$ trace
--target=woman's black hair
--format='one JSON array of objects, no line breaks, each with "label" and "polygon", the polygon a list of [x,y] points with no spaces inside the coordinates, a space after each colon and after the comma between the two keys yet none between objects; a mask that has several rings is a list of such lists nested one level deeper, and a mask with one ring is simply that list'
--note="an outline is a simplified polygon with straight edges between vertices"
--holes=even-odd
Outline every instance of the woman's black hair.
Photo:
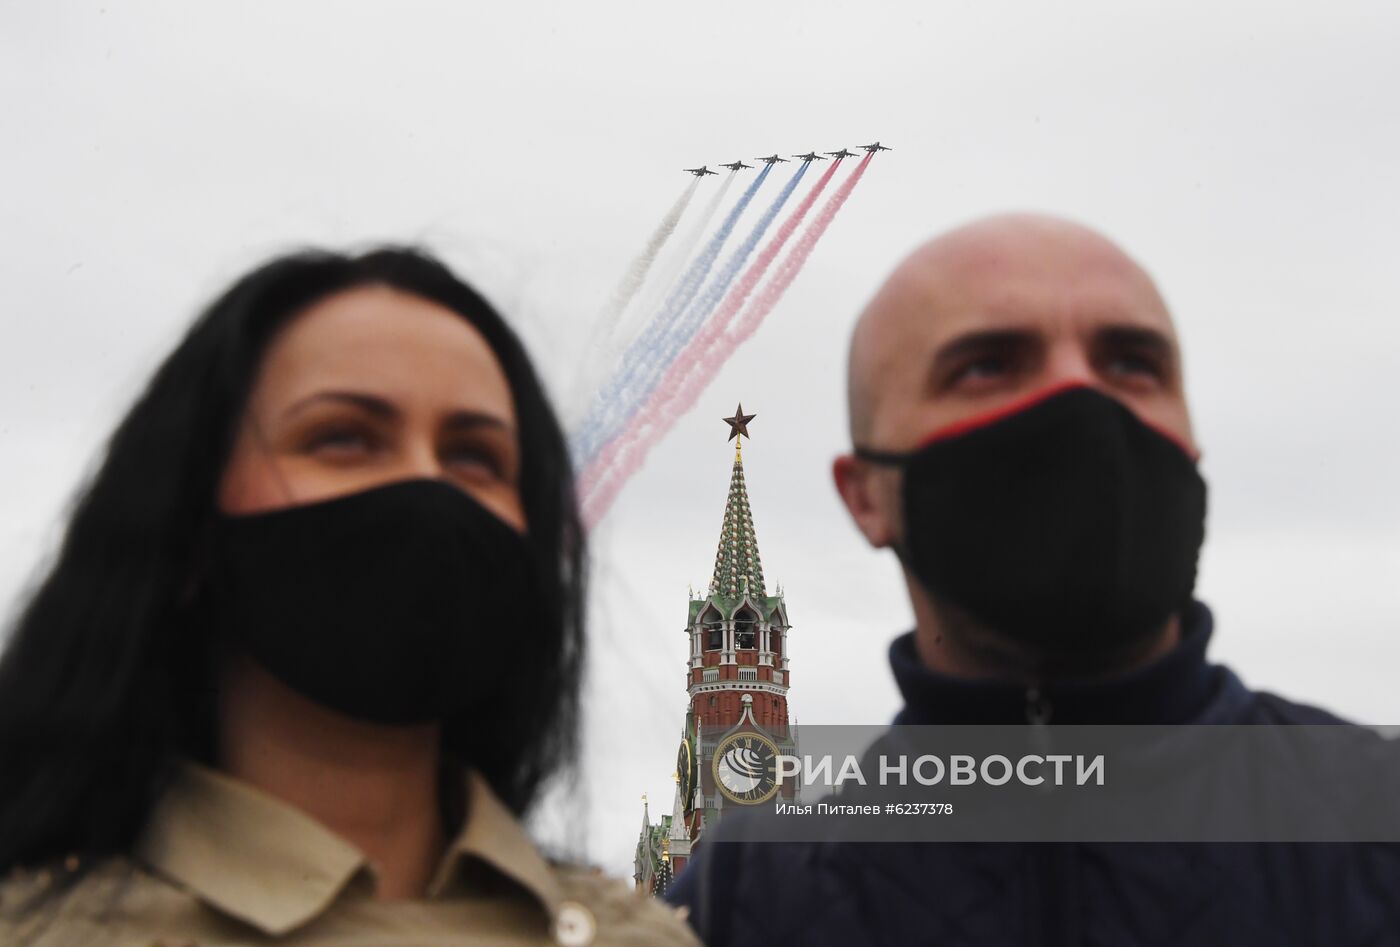
[{"label": "woman's black hair", "polygon": [[191,625],[189,594],[215,521],[217,491],[262,355],[275,332],[311,304],[349,288],[381,284],[446,306],[479,330],[499,360],[513,396],[521,455],[520,494],[530,534],[538,596],[529,622],[546,658],[519,670],[505,706],[492,706],[490,718],[445,722],[444,753],[471,762],[517,815],[527,810],[546,776],[574,760],[583,647],[584,536],[578,519],[570,461],[563,433],[520,341],[490,304],[442,264],[417,249],[389,247],[354,256],[312,250],[276,258],[240,279],[203,312],[116,429],[97,472],[76,501],[57,559],[19,613],[0,662],[0,871],[73,853],[108,854],[129,850],[182,757],[210,762],[214,754],[214,673],[207,636]]}]

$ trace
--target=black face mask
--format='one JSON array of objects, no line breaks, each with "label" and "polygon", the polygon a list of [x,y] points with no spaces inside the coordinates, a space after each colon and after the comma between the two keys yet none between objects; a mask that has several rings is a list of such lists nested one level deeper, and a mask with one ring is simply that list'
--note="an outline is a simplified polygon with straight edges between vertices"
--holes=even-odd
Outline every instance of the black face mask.
[{"label": "black face mask", "polygon": [[857,449],[857,457],[902,467],[904,534],[900,555],[906,567],[935,599],[951,603],[992,629],[1040,650],[1062,654],[1091,653],[1131,643],[1156,631],[1191,599],[1204,531],[1206,488],[1192,457],[1175,440],[1144,423],[1122,403],[1089,387],[1055,389],[1015,408],[946,430],[909,455]]},{"label": "black face mask", "polygon": [[411,479],[328,500],[255,514],[220,517],[200,611],[216,632],[297,692],[348,716],[379,723],[406,724],[449,719],[491,700],[508,661],[530,661],[529,642],[519,640],[530,598],[528,540],[460,489],[441,481]]}]

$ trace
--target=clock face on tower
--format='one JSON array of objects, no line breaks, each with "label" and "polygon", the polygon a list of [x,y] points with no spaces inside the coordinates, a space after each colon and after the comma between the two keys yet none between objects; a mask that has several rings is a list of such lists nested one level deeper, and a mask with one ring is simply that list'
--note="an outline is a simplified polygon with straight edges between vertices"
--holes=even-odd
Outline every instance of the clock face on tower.
[{"label": "clock face on tower", "polygon": [[777,773],[778,748],[771,740],[757,733],[739,732],[724,738],[715,749],[713,757],[713,775],[717,786],[727,799],[739,804],[750,805],[766,802],[781,788]]},{"label": "clock face on tower", "polygon": [[694,783],[694,758],[693,747],[687,738],[682,742],[677,755],[676,772],[679,789],[684,808],[688,813],[692,808],[692,803]]}]

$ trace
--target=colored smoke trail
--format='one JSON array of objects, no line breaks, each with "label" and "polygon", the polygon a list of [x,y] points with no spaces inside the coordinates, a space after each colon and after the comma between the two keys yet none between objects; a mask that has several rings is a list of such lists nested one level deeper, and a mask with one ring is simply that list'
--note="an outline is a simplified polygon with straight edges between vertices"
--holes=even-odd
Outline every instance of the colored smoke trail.
[{"label": "colored smoke trail", "polygon": [[604,356],[606,343],[616,332],[623,313],[644,282],[662,248],[674,232],[701,180],[697,177],[691,180],[658,225],[642,250],[627,269],[595,323],[578,376],[569,405],[582,403],[596,383],[597,367],[605,363]]},{"label": "colored smoke trail", "polygon": [[[582,468],[581,450],[588,427],[605,407],[604,393],[599,387],[599,380],[610,376],[616,378],[621,372],[614,367],[624,362],[624,356],[633,352],[641,338],[633,338],[627,324],[635,320],[624,320],[612,343],[594,365],[585,365],[580,373],[588,382],[580,385],[565,410],[569,428],[568,434],[570,450],[576,469]],[[675,247],[666,266],[654,281],[655,286],[643,299],[641,310],[644,314],[660,313],[663,300],[679,290],[682,269],[703,237],[738,174],[731,171],[723,180],[720,187],[707,204],[702,213]],[[704,179],[697,176],[696,183]]]},{"label": "colored smoke trail", "polygon": [[[725,328],[748,297],[801,223],[833,177],[840,163],[839,159],[831,164],[766,246],[711,320],[705,325],[686,350],[670,363],[665,377],[658,387],[664,392],[670,389],[679,381],[675,374],[685,370],[694,353],[711,346],[717,334]],[[582,471],[578,484],[579,497],[588,497],[594,480],[610,467],[619,450],[625,447],[624,439],[632,440],[630,434],[613,439],[587,463],[578,465]],[[649,410],[641,423],[648,425],[652,417]]]},{"label": "colored smoke trail", "polygon": [[[675,360],[707,322],[706,318],[714,311],[760,241],[795,190],[806,172],[808,164],[804,163],[797,170],[766,209],[750,232],[701,293],[693,297],[671,330],[634,376],[628,399],[601,432],[594,443],[605,444],[629,423],[635,412],[656,389],[663,377],[675,364]],[[578,459],[581,466],[587,466],[594,456],[584,455]]]},{"label": "colored smoke trail", "polygon": [[[706,205],[701,215],[688,230],[684,238],[674,244],[651,281],[652,286],[636,306],[630,307],[630,311],[643,313],[640,320],[636,315],[623,319],[615,336],[623,340],[631,337],[630,328],[633,324],[658,311],[669,291],[677,285],[683,268],[696,249],[723,201],[736,176],[733,172],[724,178],[719,189]],[[626,345],[615,341],[600,364],[603,369],[611,368],[620,358]],[[626,317],[629,309],[625,309],[622,314]]]},{"label": "colored smoke trail", "polygon": [[714,362],[712,368],[716,371],[727,357],[727,352],[715,361],[715,352],[725,331],[766,274],[770,266],[805,218],[808,212],[835,174],[842,160],[838,159],[829,167],[750,268],[688,347],[672,364],[660,386],[663,403],[669,403],[680,385],[697,370],[701,363]]},{"label": "colored smoke trail", "polygon": [[772,166],[766,166],[745,191],[668,297],[665,305],[623,356],[621,368],[594,399],[585,419],[571,438],[572,453],[577,458],[588,458],[617,430],[619,418],[626,410],[629,399],[639,399],[632,389],[638,374],[651,366],[676,322],[709,274],[722,247],[738,220],[770,172]]},{"label": "colored smoke trail", "polygon": [[[765,168],[746,190],[667,297],[665,304],[623,355],[620,367],[592,401],[587,415],[571,437],[571,449],[577,465],[581,466],[620,426],[620,416],[625,413],[628,402],[642,399],[631,390],[640,371],[644,372],[656,361],[667,337],[709,273],[720,250],[740,217],[765,179],[769,168]],[[737,172],[731,172],[725,183],[732,181]]]},{"label": "colored smoke trail", "polygon": [[661,385],[657,395],[640,414],[644,420],[624,437],[617,438],[579,478],[584,524],[591,528],[604,516],[623,486],[642,465],[651,447],[694,403],[725,361],[740,345],[754,334],[788,289],[862,176],[874,154],[868,154],[835,192],[780,266],[774,277],[736,322],[731,332],[713,337],[709,349],[695,364],[694,369],[677,388]]},{"label": "colored smoke trail", "polygon": [[786,258],[773,279],[737,322],[732,333],[733,343],[725,354],[726,358],[744,341],[751,337],[765,318],[775,307],[807,261],[818,242],[853,191],[872,159],[874,153],[868,153],[865,157],[823,208],[820,214],[794,247],[792,253]]}]

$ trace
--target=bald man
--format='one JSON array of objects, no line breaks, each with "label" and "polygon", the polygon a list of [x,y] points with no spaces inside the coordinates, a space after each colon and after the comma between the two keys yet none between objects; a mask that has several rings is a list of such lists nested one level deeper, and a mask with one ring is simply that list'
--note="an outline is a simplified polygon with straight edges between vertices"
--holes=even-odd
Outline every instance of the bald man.
[{"label": "bald man", "polygon": [[[1204,517],[1204,486],[1195,470],[1196,448],[1184,391],[1179,345],[1168,309],[1148,275],[1109,240],[1079,225],[1051,218],[1018,215],[984,219],[925,244],[897,268],[859,318],[850,349],[848,387],[853,451],[834,463],[836,485],[855,522],[872,546],[895,548],[903,563],[916,619],[912,648],[922,666],[953,675],[1018,680],[1029,687],[1067,671],[1077,677],[1131,669],[1169,652],[1181,638],[1181,607],[1189,599]],[[1138,593],[1156,581],[1175,580],[1135,608],[1114,591],[1126,577]],[[1175,563],[1131,553],[1150,539],[1172,547]],[[938,473],[909,475],[908,463],[930,455]],[[1000,462],[1011,451],[1020,467],[1009,473]]]},{"label": "bald man", "polygon": [[[859,317],[851,343],[848,382],[852,449],[832,465],[836,487],[857,527],[872,546],[896,552],[913,606],[916,627],[890,645],[891,666],[905,701],[896,724],[1339,724],[1326,712],[1247,689],[1234,673],[1205,659],[1213,619],[1193,594],[1206,510],[1206,491],[1184,390],[1180,347],[1168,308],[1148,274],[1110,240],[1076,223],[1041,216],[1007,215],[976,221],[922,245],[896,268]],[[1165,945],[1400,944],[1400,859],[1394,846],[1325,845],[929,844],[762,844],[737,842],[732,818],[707,835],[670,894],[709,945]]]}]

